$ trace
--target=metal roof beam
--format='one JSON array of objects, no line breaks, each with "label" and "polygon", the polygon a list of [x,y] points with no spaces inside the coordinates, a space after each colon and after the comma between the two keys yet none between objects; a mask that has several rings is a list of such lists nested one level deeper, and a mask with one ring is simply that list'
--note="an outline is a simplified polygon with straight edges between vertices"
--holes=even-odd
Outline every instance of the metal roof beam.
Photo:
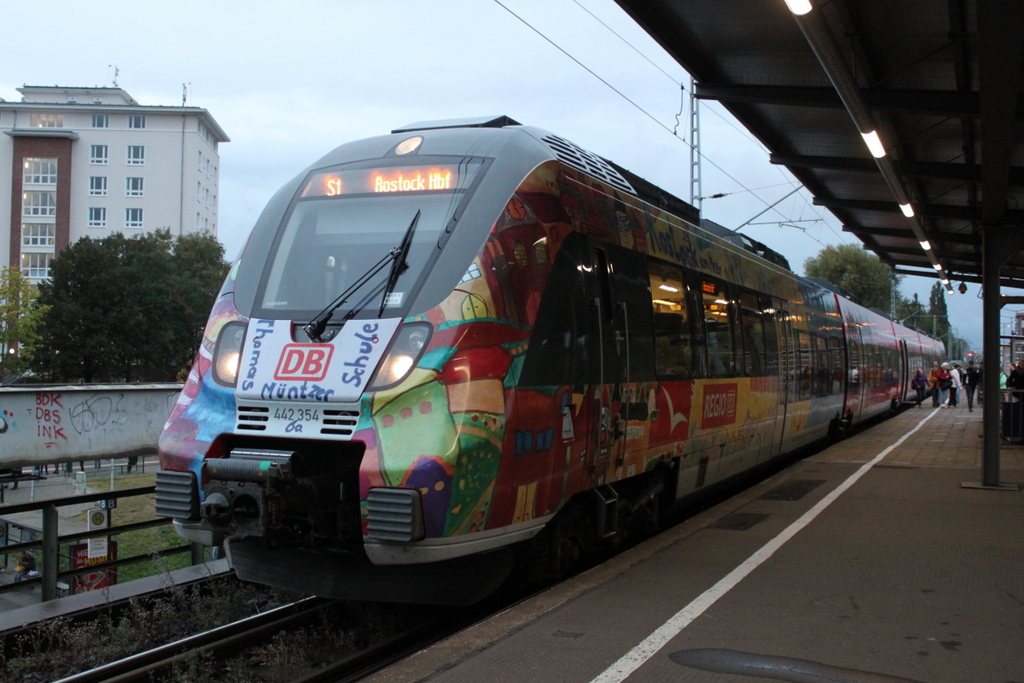
[{"label": "metal roof beam", "polygon": [[[977,92],[915,90],[875,90],[859,88],[859,94],[867,108],[876,110],[913,112],[946,117],[980,118],[980,98]],[[818,87],[745,85],[710,83],[699,83],[696,88],[696,98],[726,102],[843,109],[844,105],[835,88]],[[1015,115],[1017,121],[1024,121],[1024,97],[1017,97]]]},{"label": "metal roof beam", "polygon": [[[829,208],[834,208],[902,214],[897,203],[890,201],[843,199],[814,197],[813,204]],[[948,218],[967,221],[982,221],[982,210],[963,206],[928,204],[918,206],[917,211],[918,216],[928,216],[938,218]],[[1005,210],[1005,222],[1013,224],[1024,224],[1024,210]]]},{"label": "metal roof beam", "polygon": [[[905,229],[872,227],[849,225],[843,225],[842,230],[859,236],[876,237],[885,237],[912,240],[916,240],[916,236],[911,232]],[[948,233],[932,232],[931,240],[938,243],[945,243],[963,245],[975,247],[980,247],[982,242],[980,235],[975,233]]]},{"label": "metal roof beam", "polygon": [[983,222],[988,225],[1001,224],[1010,213],[1005,207],[1009,168],[1015,136],[1014,123],[1021,71],[1022,48],[1024,44],[1024,4],[1017,0],[977,0],[980,109],[981,117],[982,204]]},{"label": "metal roof beam", "polygon": [[[772,164],[795,167],[877,173],[878,169],[874,159],[851,157],[771,154],[769,159]],[[979,164],[923,162],[902,160],[895,163],[897,172],[904,175],[979,182],[982,177],[982,168]],[[1015,166],[1009,168],[1008,181],[1010,185],[1024,185],[1024,167]]]}]

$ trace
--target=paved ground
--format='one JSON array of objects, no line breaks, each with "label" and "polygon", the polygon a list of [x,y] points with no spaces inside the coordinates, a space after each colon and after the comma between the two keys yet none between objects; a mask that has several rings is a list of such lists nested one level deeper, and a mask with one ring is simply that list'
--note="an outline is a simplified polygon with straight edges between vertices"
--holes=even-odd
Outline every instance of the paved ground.
[{"label": "paved ground", "polygon": [[[981,480],[981,411],[915,408],[802,461],[745,492],[593,570],[376,675],[373,682],[537,681],[544,682],[691,681],[701,683],[740,683],[752,678],[728,672],[739,655],[786,657],[813,667],[824,665],[900,678],[872,678],[875,683],[890,681],[1023,683],[1024,679],[1024,493],[962,488],[961,482]],[[1024,482],[1024,447],[1002,449],[1002,483]],[[682,651],[704,658],[706,670],[676,664],[668,655]],[[910,437],[870,467],[866,465],[915,428]],[[804,492],[794,500],[775,494],[786,491]]]}]

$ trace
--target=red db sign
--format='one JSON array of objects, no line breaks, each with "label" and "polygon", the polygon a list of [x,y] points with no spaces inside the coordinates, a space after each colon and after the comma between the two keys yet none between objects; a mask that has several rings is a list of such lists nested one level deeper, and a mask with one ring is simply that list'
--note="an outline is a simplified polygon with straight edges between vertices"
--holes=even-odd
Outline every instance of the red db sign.
[{"label": "red db sign", "polygon": [[329,344],[286,344],[283,350],[274,374],[274,379],[285,381],[322,381],[326,376],[334,347]]}]

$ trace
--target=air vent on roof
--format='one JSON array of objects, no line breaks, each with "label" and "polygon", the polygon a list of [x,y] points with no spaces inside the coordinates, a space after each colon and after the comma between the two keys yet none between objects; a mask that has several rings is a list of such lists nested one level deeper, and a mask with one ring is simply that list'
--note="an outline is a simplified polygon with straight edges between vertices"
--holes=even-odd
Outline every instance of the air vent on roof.
[{"label": "air vent on roof", "polygon": [[603,159],[558,136],[548,135],[543,138],[562,162],[597,178],[621,190],[634,194],[637,193],[624,177],[613,168]]}]

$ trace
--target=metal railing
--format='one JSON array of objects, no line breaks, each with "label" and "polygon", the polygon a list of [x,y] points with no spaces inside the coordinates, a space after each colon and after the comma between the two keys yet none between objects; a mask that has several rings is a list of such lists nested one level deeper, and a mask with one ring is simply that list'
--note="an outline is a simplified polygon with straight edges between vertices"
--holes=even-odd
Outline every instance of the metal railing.
[{"label": "metal railing", "polygon": [[42,602],[58,598],[58,583],[81,574],[94,573],[136,563],[186,552],[192,552],[192,565],[203,562],[203,547],[197,544],[183,545],[121,559],[104,561],[86,566],[60,571],[60,544],[77,542],[171,524],[172,520],[168,518],[156,518],[152,520],[121,525],[61,536],[58,531],[58,509],[67,506],[154,494],[155,485],[121,490],[89,494],[25,503],[6,505],[0,508],[0,518],[19,513],[42,511],[42,535],[39,539],[0,547],[0,554],[11,555],[34,549],[41,549],[42,557],[39,577],[24,578],[16,583],[0,586],[0,594],[40,584]]}]

